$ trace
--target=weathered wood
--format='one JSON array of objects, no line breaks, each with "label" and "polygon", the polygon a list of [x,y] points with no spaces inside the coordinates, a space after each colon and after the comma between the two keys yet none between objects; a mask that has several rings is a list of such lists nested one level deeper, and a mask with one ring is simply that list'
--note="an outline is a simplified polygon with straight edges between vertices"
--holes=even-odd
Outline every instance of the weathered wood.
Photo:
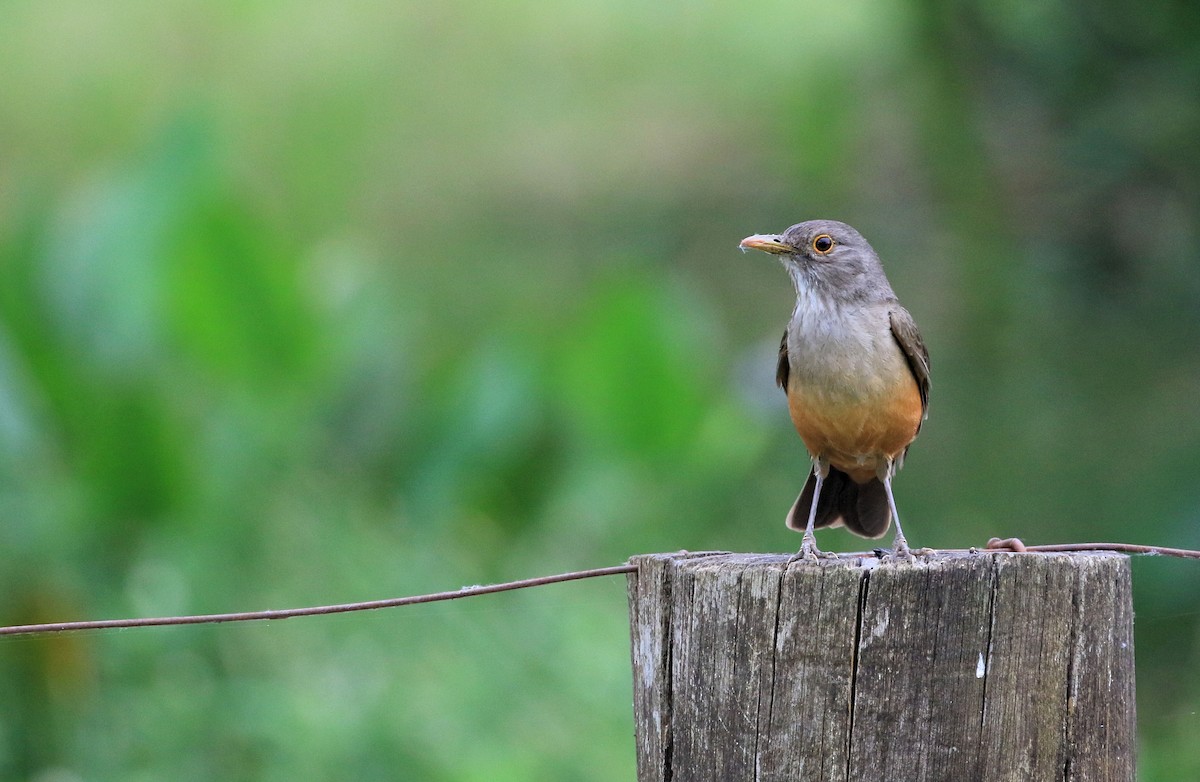
[{"label": "weathered wood", "polygon": [[1118,554],[938,553],[906,563],[859,556],[785,565],[787,557],[774,555],[682,554],[639,556],[629,581],[639,782],[828,781],[894,780],[1133,782],[1135,727],[1131,583],[1127,557]]}]

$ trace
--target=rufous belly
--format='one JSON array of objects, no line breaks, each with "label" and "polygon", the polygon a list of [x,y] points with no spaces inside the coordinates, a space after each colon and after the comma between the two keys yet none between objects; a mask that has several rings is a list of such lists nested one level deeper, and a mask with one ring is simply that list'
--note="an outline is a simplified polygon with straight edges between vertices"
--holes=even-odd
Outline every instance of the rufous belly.
[{"label": "rufous belly", "polygon": [[877,477],[880,467],[897,458],[914,439],[921,422],[923,411],[917,383],[909,372],[899,373],[895,382],[868,399],[844,400],[805,386],[802,381],[794,378],[787,389],[790,415],[797,431],[811,455],[826,458],[831,465],[845,472],[858,482],[863,483]]}]

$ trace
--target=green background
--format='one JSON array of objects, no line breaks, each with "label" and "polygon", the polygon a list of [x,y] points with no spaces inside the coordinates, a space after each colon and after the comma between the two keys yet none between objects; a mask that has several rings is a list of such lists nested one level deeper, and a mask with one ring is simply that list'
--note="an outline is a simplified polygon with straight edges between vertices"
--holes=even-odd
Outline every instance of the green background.
[{"label": "green background", "polygon": [[[873,242],[933,354],[931,415],[895,486],[912,544],[959,548],[1014,534],[1033,542],[1116,540],[1200,548],[1200,13],[1197,3],[933,2],[341,2],[28,2],[0,3],[0,623],[242,610],[388,597],[618,563],[633,553],[687,549],[794,551],[800,539],[781,524],[808,465],[772,379],[774,350],[792,304],[789,281],[772,257],[736,252],[740,238],[818,216],[851,221]],[[431,606],[279,623],[128,631],[0,641],[0,778],[42,780],[633,780],[634,758],[623,579],[612,578]],[[1172,781],[1200,777],[1199,566],[1175,560],[1135,560],[1141,778]],[[822,546],[861,551],[862,541],[826,531]]]}]

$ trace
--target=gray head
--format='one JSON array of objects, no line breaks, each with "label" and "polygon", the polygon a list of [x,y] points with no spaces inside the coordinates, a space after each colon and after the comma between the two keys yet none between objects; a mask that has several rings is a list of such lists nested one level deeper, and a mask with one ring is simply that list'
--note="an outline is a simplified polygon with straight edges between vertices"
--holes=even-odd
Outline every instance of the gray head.
[{"label": "gray head", "polygon": [[746,238],[739,245],[741,249],[757,249],[778,256],[789,273],[799,293],[807,292],[840,300],[863,301],[894,299],[894,294],[884,274],[879,258],[868,242],[851,226],[834,220],[814,220],[795,224],[779,235],[754,235]]}]

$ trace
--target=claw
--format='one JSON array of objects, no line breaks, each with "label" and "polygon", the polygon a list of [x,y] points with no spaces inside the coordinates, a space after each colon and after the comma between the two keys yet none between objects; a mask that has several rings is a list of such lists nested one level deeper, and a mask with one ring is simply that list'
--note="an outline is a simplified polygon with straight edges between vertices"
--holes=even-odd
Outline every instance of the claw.
[{"label": "claw", "polygon": [[785,569],[794,563],[803,560],[813,562],[818,561],[820,557],[825,556],[824,552],[820,551],[816,545],[815,536],[809,532],[804,535],[801,548],[794,554],[790,556],[785,566]]}]

